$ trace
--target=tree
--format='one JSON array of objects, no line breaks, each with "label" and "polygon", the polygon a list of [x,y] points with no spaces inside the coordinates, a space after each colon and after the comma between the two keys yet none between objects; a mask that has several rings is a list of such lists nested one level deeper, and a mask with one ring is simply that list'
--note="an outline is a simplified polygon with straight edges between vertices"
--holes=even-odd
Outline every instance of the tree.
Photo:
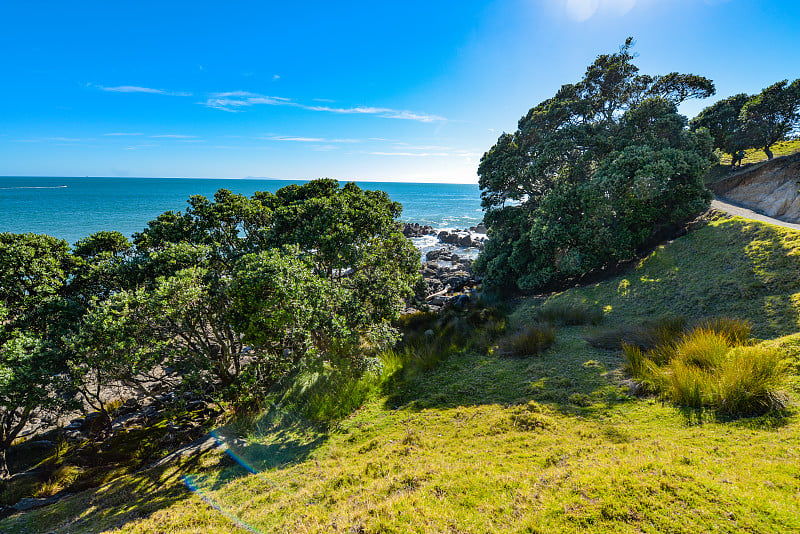
[{"label": "tree", "polygon": [[59,341],[63,333],[74,323],[73,309],[65,297],[67,282],[72,273],[73,262],[66,242],[45,235],[0,233],[0,478],[9,477],[5,456],[7,450],[36,413],[63,405],[65,398],[59,395],[66,363]]},{"label": "tree", "polygon": [[73,341],[74,353],[86,355],[77,359],[73,367],[110,382],[129,383],[141,388],[161,370],[161,379],[178,380],[181,386],[238,402],[248,401],[300,362],[311,359],[338,359],[347,364],[359,362],[365,346],[376,346],[394,339],[391,324],[418,278],[418,253],[402,234],[396,220],[401,208],[383,193],[363,191],[352,183],[341,188],[334,180],[320,180],[246,198],[220,189],[212,202],[200,196],[191,197],[186,213],[165,212],[134,237],[134,247],[116,266],[120,288],[104,299],[97,298]]},{"label": "tree", "polygon": [[664,228],[678,223],[703,209],[712,198],[700,179],[713,157],[709,133],[686,131],[687,119],[677,113],[676,106],[685,98],[710,96],[714,90],[712,82],[699,76],[674,73],[663,76],[640,75],[633,62],[630,37],[616,54],[599,55],[579,83],[562,86],[555,96],[537,105],[520,119],[516,133],[501,135],[496,145],[483,156],[478,170],[489,240],[475,266],[490,288],[529,289],[586,273],[601,266],[630,258],[635,251]]},{"label": "tree", "polygon": [[750,98],[742,108],[740,119],[746,132],[751,141],[752,148],[761,148],[770,160],[774,157],[770,147],[777,142],[783,139],[800,125],[800,78],[790,84],[785,80],[776,83],[764,89],[761,93]]},{"label": "tree", "polygon": [[[719,101],[700,112],[690,123],[691,129],[707,128],[714,142],[714,147],[726,153],[733,155],[750,147],[752,143],[748,138],[744,125],[740,120],[741,110],[751,97],[747,94],[741,93]],[[732,158],[732,166],[737,162]]]}]

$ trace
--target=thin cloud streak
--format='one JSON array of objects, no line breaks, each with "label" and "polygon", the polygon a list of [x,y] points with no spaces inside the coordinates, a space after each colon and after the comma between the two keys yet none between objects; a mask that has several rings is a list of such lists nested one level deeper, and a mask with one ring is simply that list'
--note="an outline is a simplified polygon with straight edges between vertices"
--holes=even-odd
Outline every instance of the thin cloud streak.
[{"label": "thin cloud streak", "polygon": [[96,87],[103,91],[109,92],[126,93],[133,93],[156,94],[170,96],[192,96],[192,93],[188,92],[176,92],[159,89],[137,86],[116,86],[112,87],[97,85]]},{"label": "thin cloud streak", "polygon": [[444,157],[453,156],[453,154],[447,153],[439,153],[417,152],[368,152],[369,155],[384,156],[392,156],[415,157]]},{"label": "thin cloud streak", "polygon": [[334,139],[311,137],[281,136],[275,136],[257,137],[254,139],[263,140],[295,142],[320,143],[357,143],[361,141],[354,139]]},{"label": "thin cloud streak", "polygon": [[228,112],[240,112],[249,107],[257,105],[288,106],[310,111],[340,114],[369,115],[384,118],[416,121],[421,122],[442,122],[448,119],[432,114],[387,108],[364,106],[346,108],[317,105],[310,105],[294,102],[287,98],[281,97],[261,95],[244,91],[232,91],[212,94],[202,105],[215,109]]}]

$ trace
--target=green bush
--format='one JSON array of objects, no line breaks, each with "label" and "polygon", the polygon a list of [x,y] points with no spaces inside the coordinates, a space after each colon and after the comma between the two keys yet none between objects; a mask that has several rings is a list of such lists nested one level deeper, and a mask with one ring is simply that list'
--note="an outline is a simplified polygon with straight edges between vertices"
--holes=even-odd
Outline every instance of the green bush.
[{"label": "green bush", "polygon": [[477,170],[489,239],[473,266],[476,272],[483,275],[486,288],[498,290],[536,290],[548,285],[561,286],[593,271],[632,259],[645,246],[677,231],[686,222],[707,208],[713,196],[702,183],[706,168],[717,160],[713,153],[712,139],[706,130],[688,131],[686,117],[679,115],[677,106],[686,98],[710,96],[714,91],[713,82],[697,75],[672,73],[662,76],[642,76],[633,62],[632,42],[629,38],[617,53],[600,55],[579,82],[562,86],[556,94],[532,108],[519,120],[517,132],[501,134],[496,144],[484,154]]},{"label": "green bush", "polygon": [[551,346],[555,340],[556,330],[551,324],[535,323],[518,332],[510,335],[501,340],[500,347],[501,353],[516,356],[527,356],[539,354]]},{"label": "green bush", "polygon": [[603,317],[603,311],[599,306],[591,305],[584,303],[572,303],[552,302],[546,304],[537,310],[535,316],[538,321],[559,325],[580,325],[589,324],[596,325],[600,323]]}]

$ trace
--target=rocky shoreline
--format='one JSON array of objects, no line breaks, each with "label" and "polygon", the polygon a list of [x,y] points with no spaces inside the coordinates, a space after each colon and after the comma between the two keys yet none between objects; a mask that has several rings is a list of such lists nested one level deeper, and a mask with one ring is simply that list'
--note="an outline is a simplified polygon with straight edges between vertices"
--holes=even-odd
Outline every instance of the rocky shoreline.
[{"label": "rocky shoreline", "polygon": [[486,227],[482,224],[465,229],[445,230],[439,231],[430,226],[413,223],[404,223],[402,232],[408,238],[418,238],[428,236],[435,236],[438,244],[423,254],[420,270],[425,284],[424,295],[419,294],[417,306],[409,306],[405,313],[412,313],[421,308],[431,311],[438,311],[447,306],[465,307],[475,296],[482,278],[474,275],[472,269],[473,257],[484,248]]}]

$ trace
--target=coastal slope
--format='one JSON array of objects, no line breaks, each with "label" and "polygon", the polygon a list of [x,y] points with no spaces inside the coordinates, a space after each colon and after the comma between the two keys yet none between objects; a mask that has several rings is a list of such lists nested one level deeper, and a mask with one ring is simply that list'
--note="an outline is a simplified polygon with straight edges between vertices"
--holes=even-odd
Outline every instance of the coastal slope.
[{"label": "coastal slope", "polygon": [[[601,325],[559,326],[554,345],[541,355],[525,358],[504,357],[491,343],[458,349],[435,367],[392,383],[355,413],[325,430],[288,417],[267,417],[244,439],[237,439],[235,426],[215,433],[228,446],[228,453],[214,452],[125,477],[44,508],[0,521],[2,533],[63,532],[191,533],[288,532],[316,533],[465,532],[800,532],[800,419],[798,415],[800,348],[800,233],[764,223],[717,214],[689,234],[657,248],[626,272],[595,284],[517,302],[508,319],[509,325],[526,325],[542,304],[580,302],[604,309]],[[793,375],[787,390],[794,406],[784,412],[760,417],[730,420],[709,413],[681,410],[651,397],[634,396],[625,384],[620,353],[591,346],[585,339],[600,330],[676,313],[692,318],[726,315],[751,320],[756,342],[784,347]]]}]

